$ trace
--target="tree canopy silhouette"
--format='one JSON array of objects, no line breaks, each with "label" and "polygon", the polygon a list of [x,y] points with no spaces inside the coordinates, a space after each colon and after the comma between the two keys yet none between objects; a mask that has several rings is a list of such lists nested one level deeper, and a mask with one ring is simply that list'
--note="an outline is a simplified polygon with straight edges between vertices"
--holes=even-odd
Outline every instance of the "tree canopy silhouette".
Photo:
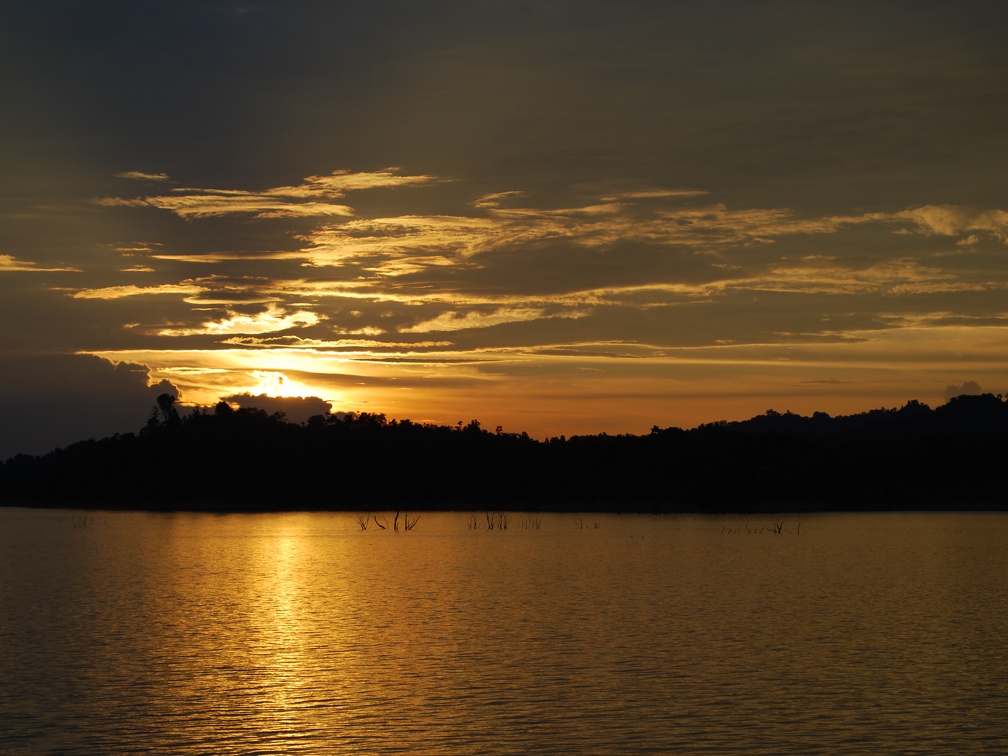
[{"label": "tree canopy silhouette", "polygon": [[318,415],[299,425],[255,408],[235,409],[223,402],[180,418],[173,396],[165,394],[140,432],[83,441],[38,457],[19,455],[0,465],[0,502],[7,504],[208,510],[369,509],[493,509],[693,512],[965,508],[1004,509],[1008,506],[1008,484],[1001,470],[1008,448],[1008,402],[995,395],[960,396],[934,409],[913,400],[900,408],[834,417],[818,412],[809,417],[771,411],[745,421],[708,423],[689,430],[653,427],[648,435],[587,435],[536,440],[525,434],[485,430],[477,420],[447,426],[388,419],[384,414]]}]

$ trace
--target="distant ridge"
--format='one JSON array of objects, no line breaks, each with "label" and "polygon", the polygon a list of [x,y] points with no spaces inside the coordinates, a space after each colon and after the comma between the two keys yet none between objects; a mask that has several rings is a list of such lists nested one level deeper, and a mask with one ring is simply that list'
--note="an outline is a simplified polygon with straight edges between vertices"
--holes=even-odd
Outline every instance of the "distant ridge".
[{"label": "distant ridge", "polygon": [[444,426],[388,419],[382,414],[316,416],[299,425],[257,409],[233,409],[222,401],[213,412],[199,410],[182,419],[168,394],[160,397],[158,410],[142,431],[80,442],[39,457],[20,455],[0,464],[0,503],[12,505],[219,511],[244,510],[480,509],[485,507],[548,511],[706,512],[851,510],[1008,509],[1008,479],[1003,471],[1008,454],[1008,402],[998,394],[960,396],[934,409],[913,400],[902,407],[836,417],[817,412],[810,417],[771,411],[745,421],[708,423],[690,430],[654,427],[648,435],[589,435],[536,440],[523,433],[489,432],[474,419],[468,425]]}]

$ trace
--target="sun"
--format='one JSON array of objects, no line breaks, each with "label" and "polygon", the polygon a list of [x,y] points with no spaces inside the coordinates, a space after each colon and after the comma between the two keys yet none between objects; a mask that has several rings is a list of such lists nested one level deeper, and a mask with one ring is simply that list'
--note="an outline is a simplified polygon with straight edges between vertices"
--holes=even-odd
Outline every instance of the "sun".
[{"label": "sun", "polygon": [[265,395],[275,397],[296,398],[307,397],[317,395],[317,390],[297,381],[292,380],[282,373],[271,371],[252,371],[251,376],[259,382],[248,392],[254,395]]}]

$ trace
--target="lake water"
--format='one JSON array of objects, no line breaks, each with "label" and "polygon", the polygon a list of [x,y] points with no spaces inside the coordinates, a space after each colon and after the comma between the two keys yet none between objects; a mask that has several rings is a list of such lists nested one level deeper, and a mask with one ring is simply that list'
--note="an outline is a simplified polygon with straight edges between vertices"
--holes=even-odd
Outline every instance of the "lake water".
[{"label": "lake water", "polygon": [[1008,744],[1008,514],[784,515],[780,534],[775,518],[570,515],[512,516],[508,529],[487,530],[484,512],[472,523],[466,513],[425,513],[410,532],[361,528],[349,514],[207,515],[0,509],[0,753],[545,753],[1006,753]]}]

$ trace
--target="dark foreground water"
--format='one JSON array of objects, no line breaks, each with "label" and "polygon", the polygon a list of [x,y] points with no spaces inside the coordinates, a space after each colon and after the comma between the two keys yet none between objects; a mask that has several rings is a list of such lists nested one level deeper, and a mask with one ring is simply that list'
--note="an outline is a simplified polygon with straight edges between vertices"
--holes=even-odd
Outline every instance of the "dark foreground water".
[{"label": "dark foreground water", "polygon": [[483,512],[475,530],[467,514],[424,514],[412,532],[365,530],[348,514],[226,515],[0,510],[0,753],[451,753],[915,753],[1008,752],[1008,515],[970,514],[784,516],[780,534],[774,517],[542,516],[540,523],[515,513],[507,530],[487,531]]}]

